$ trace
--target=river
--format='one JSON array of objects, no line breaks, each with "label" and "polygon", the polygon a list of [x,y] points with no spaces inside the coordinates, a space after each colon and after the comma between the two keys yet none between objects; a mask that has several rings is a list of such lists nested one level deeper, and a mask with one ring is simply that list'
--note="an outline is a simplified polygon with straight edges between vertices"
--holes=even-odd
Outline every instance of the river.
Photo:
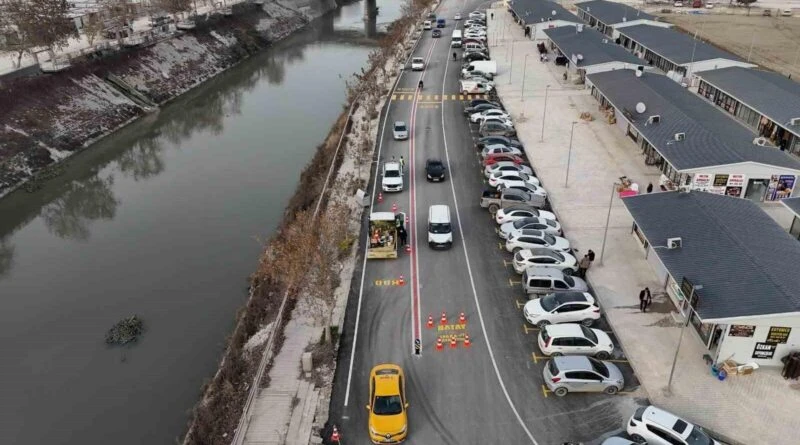
[{"label": "river", "polygon": [[[346,79],[366,62],[371,46],[357,31],[364,32],[363,2],[356,2],[331,13],[308,28],[212,80],[163,108],[160,112],[128,126],[70,160],[65,172],[35,193],[16,192],[0,202],[0,336],[3,346],[0,373],[0,442],[7,444],[170,444],[184,432],[189,411],[198,399],[202,384],[214,374],[237,310],[245,301],[248,275],[255,269],[261,246],[277,225],[303,169],[343,108]],[[147,332],[133,347],[109,348],[103,342],[104,334],[115,322],[134,313],[143,318]],[[379,1],[379,25],[399,16],[399,2]]]}]

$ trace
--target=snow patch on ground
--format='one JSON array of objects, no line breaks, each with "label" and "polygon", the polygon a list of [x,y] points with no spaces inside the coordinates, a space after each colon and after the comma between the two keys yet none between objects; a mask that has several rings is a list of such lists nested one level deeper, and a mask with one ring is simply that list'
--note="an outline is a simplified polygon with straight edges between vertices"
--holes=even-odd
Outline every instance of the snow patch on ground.
[{"label": "snow patch on ground", "polygon": [[265,344],[268,340],[272,333],[274,322],[272,322],[263,327],[252,336],[248,340],[245,344],[243,348],[245,352],[249,352],[256,348]]},{"label": "snow patch on ground", "polygon": [[237,43],[237,39],[235,37],[231,36],[226,37],[220,34],[215,31],[210,31],[210,35],[214,37],[217,40],[224,45],[229,47]]}]

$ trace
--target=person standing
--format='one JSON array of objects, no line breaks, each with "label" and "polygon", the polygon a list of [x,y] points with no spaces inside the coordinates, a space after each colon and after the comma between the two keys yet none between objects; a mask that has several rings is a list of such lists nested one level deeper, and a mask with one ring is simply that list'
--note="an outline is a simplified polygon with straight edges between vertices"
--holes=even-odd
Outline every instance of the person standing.
[{"label": "person standing", "polygon": [[642,289],[639,294],[640,306],[640,311],[644,313],[646,310],[646,290]]},{"label": "person standing", "polygon": [[490,15],[490,19],[492,19],[493,21],[494,15],[493,17],[493,12],[491,12]]},{"label": "person standing", "polygon": [[404,171],[405,163],[403,156],[401,155],[399,159],[399,162],[401,167],[401,171]]},{"label": "person standing", "polygon": [[586,273],[591,264],[588,254],[587,254],[579,261],[578,266],[579,266],[578,275],[581,279],[586,277]]},{"label": "person standing", "polygon": [[589,256],[589,261],[593,263],[593,262],[595,258],[595,254],[590,248],[587,253],[588,258]]},{"label": "person standing", "polygon": [[653,184],[651,183],[649,183],[646,189],[646,190],[648,194],[652,192],[653,188]]},{"label": "person standing", "polygon": [[651,305],[652,301],[652,296],[649,287],[645,287],[646,298],[645,299],[645,310]]},{"label": "person standing", "polygon": [[402,227],[400,227],[398,233],[399,238],[400,240],[400,244],[403,246],[407,245],[407,234],[406,230]]}]

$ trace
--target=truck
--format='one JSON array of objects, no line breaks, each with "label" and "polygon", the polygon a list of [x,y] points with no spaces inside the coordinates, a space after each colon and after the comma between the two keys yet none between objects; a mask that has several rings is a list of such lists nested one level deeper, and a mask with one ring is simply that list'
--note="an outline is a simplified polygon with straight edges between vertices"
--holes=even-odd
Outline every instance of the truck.
[{"label": "truck", "polygon": [[491,214],[495,214],[499,209],[511,206],[523,205],[538,209],[545,207],[546,203],[546,197],[541,195],[534,195],[524,191],[515,189],[505,189],[501,191],[490,189],[486,189],[482,194],[480,205],[483,208],[487,208]]},{"label": "truck", "polygon": [[369,241],[367,251],[367,259],[393,259],[398,257],[398,251],[401,247],[400,239],[401,235],[404,237],[406,232],[405,223],[406,214],[402,212],[374,212],[370,214],[369,223]]}]

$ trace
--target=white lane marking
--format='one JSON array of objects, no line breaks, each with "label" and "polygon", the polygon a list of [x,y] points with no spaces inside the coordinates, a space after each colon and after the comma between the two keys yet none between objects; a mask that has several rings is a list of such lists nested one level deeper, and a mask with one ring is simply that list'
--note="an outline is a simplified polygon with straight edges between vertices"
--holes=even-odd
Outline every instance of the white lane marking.
[{"label": "white lane marking", "polygon": [[[505,384],[501,376],[487,332],[478,297],[467,249],[467,241],[463,231],[463,225],[460,216],[459,208],[455,190],[453,171],[451,167],[447,142],[446,131],[444,120],[444,105],[441,108],[441,118],[445,155],[446,155],[447,169],[450,173],[450,185],[455,207],[455,213],[457,218],[459,234],[462,241],[462,246],[466,260],[467,270],[480,324],[486,344],[495,373],[506,399],[514,414],[518,422],[523,429],[533,445],[539,445],[525,424],[510,396]],[[445,74],[442,86],[442,92],[444,93],[450,59],[448,56],[445,68]]]}]

